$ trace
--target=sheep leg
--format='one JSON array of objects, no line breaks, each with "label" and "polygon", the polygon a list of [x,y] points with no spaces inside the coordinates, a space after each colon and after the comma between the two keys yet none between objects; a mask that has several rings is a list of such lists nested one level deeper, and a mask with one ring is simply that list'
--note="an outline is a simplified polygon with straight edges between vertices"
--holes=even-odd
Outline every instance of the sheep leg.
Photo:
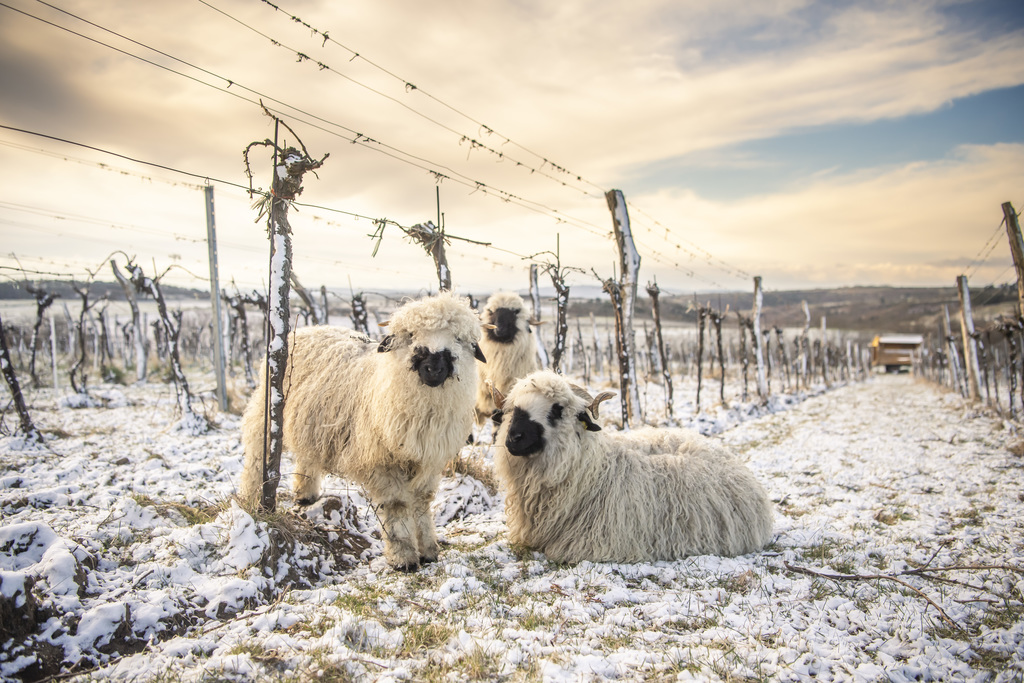
[{"label": "sheep leg", "polygon": [[318,468],[308,467],[300,467],[297,462],[295,472],[293,476],[293,489],[297,505],[310,505],[320,498],[321,492],[321,485],[323,474]]},{"label": "sheep leg", "polygon": [[393,499],[381,504],[378,509],[378,514],[382,528],[385,545],[384,552],[385,558],[391,566],[400,571],[413,571],[419,568],[420,560],[420,554],[417,547],[417,527],[415,519],[412,514],[412,508],[406,500]]},{"label": "sheep leg", "polygon": [[417,526],[417,535],[420,563],[430,563],[437,560],[439,547],[435,524],[430,508],[435,496],[437,486],[436,482],[432,489],[417,492],[413,514],[413,518]]}]

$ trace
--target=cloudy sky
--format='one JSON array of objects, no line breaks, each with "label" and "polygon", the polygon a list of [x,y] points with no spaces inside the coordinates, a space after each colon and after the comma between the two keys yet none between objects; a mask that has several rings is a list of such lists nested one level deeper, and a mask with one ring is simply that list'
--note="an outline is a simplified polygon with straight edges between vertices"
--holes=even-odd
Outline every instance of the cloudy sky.
[{"label": "cloudy sky", "polygon": [[[12,268],[85,277],[118,249],[174,284],[206,288],[208,273],[203,185],[213,185],[222,286],[264,289],[267,278],[267,234],[250,202],[243,152],[250,143],[274,138],[274,123],[261,112],[260,100],[285,121],[315,158],[330,154],[291,212],[297,273],[304,284],[361,290],[437,288],[432,262],[392,223],[374,240],[375,218],[411,226],[443,215],[455,287],[470,294],[526,285],[529,260],[550,263],[557,249],[573,286],[593,285],[613,274],[617,259],[605,191],[623,190],[642,261],[641,282],[655,279],[668,292],[750,289],[753,274],[774,290],[852,285],[949,286],[964,272],[976,288],[1013,278],[1001,203],[1024,204],[1024,7],[1018,0],[889,2],[699,0],[451,2],[287,0],[196,0],[162,1],[2,0],[0,13],[0,276],[20,277]],[[254,187],[268,187],[272,161],[265,146],[250,153]]]}]

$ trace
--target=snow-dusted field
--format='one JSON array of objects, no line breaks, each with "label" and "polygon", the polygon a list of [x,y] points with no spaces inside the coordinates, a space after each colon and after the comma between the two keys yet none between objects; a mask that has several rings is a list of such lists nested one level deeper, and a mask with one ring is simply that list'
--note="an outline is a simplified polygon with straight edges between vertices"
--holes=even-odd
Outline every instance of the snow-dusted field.
[{"label": "snow-dusted field", "polygon": [[236,418],[221,416],[219,429],[197,438],[175,429],[173,388],[160,385],[93,389],[102,406],[70,410],[45,390],[31,394],[32,417],[49,434],[46,448],[26,451],[15,438],[0,437],[0,676],[10,681],[78,671],[80,680],[438,680],[1007,681],[1024,679],[1024,466],[1015,430],[948,393],[905,376],[887,376],[827,391],[746,419],[740,410],[699,422],[738,452],[768,489],[776,505],[776,539],[765,552],[737,558],[703,557],[650,564],[557,564],[505,540],[501,496],[485,488],[491,453],[485,444],[465,448],[461,459],[470,463],[447,476],[434,508],[446,546],[439,561],[413,574],[395,573],[383,563],[375,518],[358,490],[337,479],[304,520],[294,517],[286,488],[281,489],[282,513],[257,521],[231,502],[242,460]]}]

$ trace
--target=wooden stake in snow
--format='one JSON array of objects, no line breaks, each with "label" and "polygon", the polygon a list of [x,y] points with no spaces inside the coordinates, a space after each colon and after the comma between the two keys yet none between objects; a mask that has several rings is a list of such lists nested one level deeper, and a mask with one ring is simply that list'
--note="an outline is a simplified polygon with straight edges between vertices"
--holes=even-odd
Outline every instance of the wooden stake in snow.
[{"label": "wooden stake in snow", "polygon": [[667,351],[663,337],[659,298],[660,290],[655,279],[655,281],[647,285],[646,290],[652,301],[652,314],[655,327],[656,340],[666,397],[665,405],[666,419],[672,420],[674,414],[673,403],[673,387]]},{"label": "wooden stake in snow", "polygon": [[942,306],[942,329],[943,337],[946,341],[947,352],[949,355],[949,378],[957,392],[962,395],[964,394],[964,384],[961,380],[961,365],[959,365],[959,353],[956,349],[956,339],[953,335],[952,329],[949,325],[949,306]]},{"label": "wooden stake in snow", "polygon": [[623,193],[619,190],[610,190],[605,195],[606,201],[612,214],[614,234],[619,253],[620,277],[619,287],[622,310],[620,339],[622,345],[619,358],[620,370],[620,389],[628,407],[628,414],[623,415],[624,423],[638,426],[644,422],[640,405],[636,368],[635,340],[633,329],[633,322],[641,258],[634,245],[628,213]]},{"label": "wooden stake in snow", "polygon": [[762,403],[766,402],[768,398],[768,390],[760,319],[763,303],[763,294],[760,276],[754,276],[754,308],[752,318],[756,375],[756,383],[759,397]]},{"label": "wooden stake in snow", "polygon": [[132,317],[131,323],[134,352],[134,364],[136,372],[136,383],[142,383],[146,382],[149,345],[147,331],[143,324],[133,286],[120,270],[114,259],[110,259],[110,264],[115,277],[121,285],[130,308]]},{"label": "wooden stake in snow", "polygon": [[2,318],[0,318],[0,369],[9,388],[19,417],[20,430],[25,436],[27,441],[39,444],[43,443],[43,437],[32,421],[20,387],[8,349]]},{"label": "wooden stake in snow", "polygon": [[799,339],[799,347],[800,361],[799,372],[803,380],[805,390],[811,386],[810,377],[811,373],[810,354],[809,331],[811,320],[809,308],[805,299],[801,304],[805,319],[805,323]]},{"label": "wooden stake in snow", "polygon": [[532,313],[530,324],[536,328],[535,338],[539,360],[541,368],[550,368],[550,362],[548,353],[540,331],[540,326],[542,323],[542,314],[541,299],[538,282],[539,276],[539,264],[532,263],[529,270],[530,286],[529,288]]},{"label": "wooden stake in snow", "polygon": [[709,310],[709,308],[697,305],[698,321],[698,342],[696,356],[697,382],[695,404],[695,413],[700,413],[701,409],[701,405],[700,396],[702,388],[704,342],[706,321]]},{"label": "wooden stake in snow", "polygon": [[270,264],[270,283],[264,409],[266,431],[264,437],[263,482],[260,507],[268,511],[276,510],[276,494],[280,479],[280,462],[283,449],[283,419],[285,400],[284,385],[289,353],[288,338],[290,321],[289,288],[292,267],[291,230],[287,217],[289,205],[302,191],[302,179],[305,173],[319,169],[328,155],[319,160],[311,159],[299,139],[300,150],[294,147],[280,148],[277,143],[277,127],[283,125],[295,135],[287,125],[265,110],[275,121],[275,141],[251,142],[245,150],[246,165],[248,170],[248,153],[255,145],[270,146],[274,152],[274,174],[270,193],[258,204],[261,210],[259,218],[268,215],[268,234],[271,243]]},{"label": "wooden stake in snow", "polygon": [[1002,204],[1011,253],[1013,258],[1017,279],[1018,300],[1017,311],[1018,318],[1024,316],[1024,242],[1017,214],[1011,202],[1006,202]]},{"label": "wooden stake in snow", "polygon": [[204,416],[197,413],[193,407],[189,386],[181,364],[179,347],[180,321],[176,325],[172,320],[159,285],[159,277],[153,278],[146,277],[140,266],[128,262],[125,267],[129,273],[129,278],[138,293],[146,293],[152,296],[156,303],[165,338],[173,376],[177,393],[178,405],[183,417],[182,423],[186,430],[195,435],[203,434],[209,430],[209,424]]},{"label": "wooden stake in snow", "polygon": [[961,307],[961,324],[963,339],[968,390],[968,397],[973,400],[980,400],[980,372],[977,343],[977,338],[974,326],[967,276],[957,276],[958,293]]}]

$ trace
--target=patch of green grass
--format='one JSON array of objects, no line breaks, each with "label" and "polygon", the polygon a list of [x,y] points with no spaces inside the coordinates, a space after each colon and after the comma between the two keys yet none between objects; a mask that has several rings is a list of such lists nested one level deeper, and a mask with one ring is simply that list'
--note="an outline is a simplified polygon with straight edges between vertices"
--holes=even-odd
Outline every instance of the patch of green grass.
[{"label": "patch of green grass", "polygon": [[388,594],[381,586],[366,584],[356,586],[356,591],[339,595],[332,604],[336,607],[351,613],[355,616],[362,618],[377,618],[381,616],[379,604]]},{"label": "patch of green grass", "polygon": [[196,507],[178,502],[161,502],[146,494],[134,493],[129,496],[141,507],[152,507],[159,513],[164,515],[170,510],[181,515],[189,526],[211,523],[225,508],[225,504],[215,505],[207,505]]},{"label": "patch of green grass", "polygon": [[400,656],[411,656],[443,648],[446,643],[455,635],[455,629],[448,624],[431,621],[407,625],[403,632],[404,639],[402,647],[398,654]]},{"label": "patch of green grass", "polygon": [[477,681],[494,680],[497,676],[500,669],[500,657],[495,653],[487,653],[483,647],[477,647],[459,660],[458,665],[462,672],[468,676],[470,680]]}]

